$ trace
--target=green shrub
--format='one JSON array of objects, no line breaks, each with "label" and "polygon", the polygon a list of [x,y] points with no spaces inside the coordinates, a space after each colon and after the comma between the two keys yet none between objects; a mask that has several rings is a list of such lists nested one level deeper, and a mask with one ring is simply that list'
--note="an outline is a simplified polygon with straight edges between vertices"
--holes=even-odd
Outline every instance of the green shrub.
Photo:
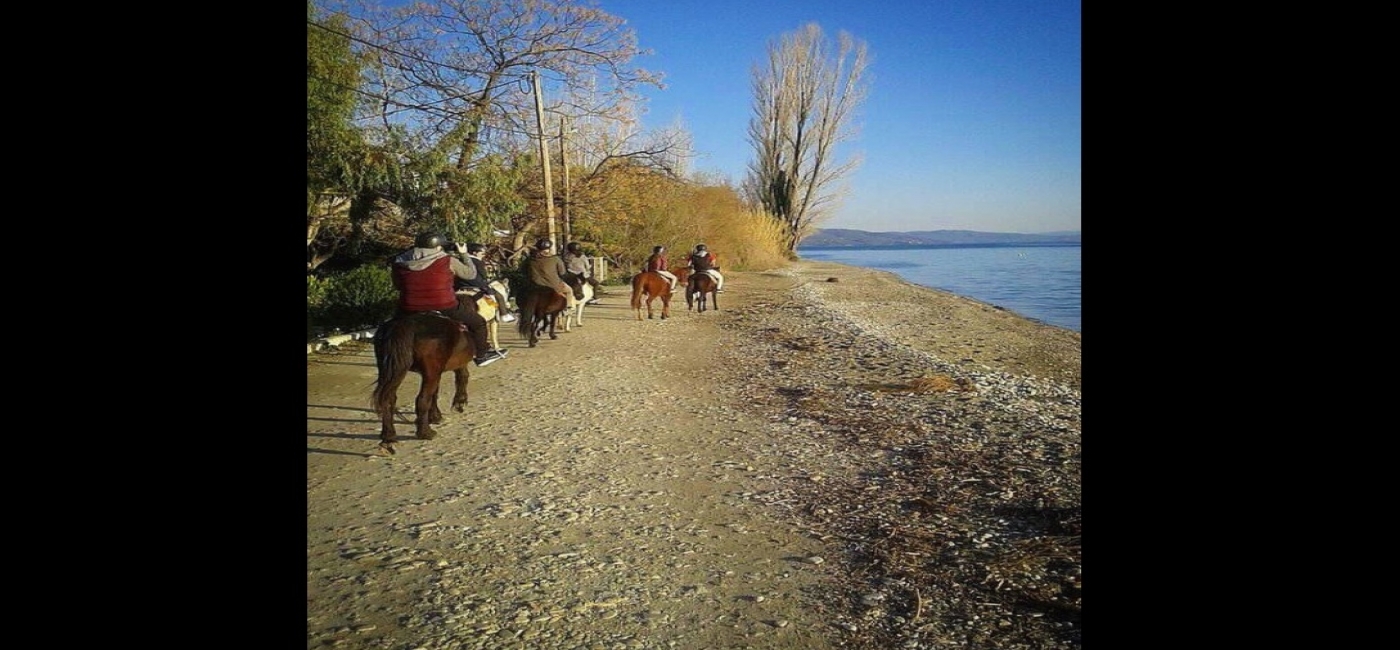
[{"label": "green shrub", "polygon": [[307,278],[307,341],[315,340],[320,335],[319,314],[325,303],[326,294],[329,287],[328,281],[308,273]]},{"label": "green shrub", "polygon": [[343,273],[334,274],[324,278],[324,290],[318,305],[312,300],[312,282],[308,281],[308,330],[327,332],[332,330],[351,331],[370,328],[391,317],[397,300],[397,291],[393,286],[389,268],[377,265],[365,265]]},{"label": "green shrub", "polygon": [[325,302],[327,292],[329,288],[329,281],[308,273],[307,278],[307,301],[308,311],[322,306]]}]

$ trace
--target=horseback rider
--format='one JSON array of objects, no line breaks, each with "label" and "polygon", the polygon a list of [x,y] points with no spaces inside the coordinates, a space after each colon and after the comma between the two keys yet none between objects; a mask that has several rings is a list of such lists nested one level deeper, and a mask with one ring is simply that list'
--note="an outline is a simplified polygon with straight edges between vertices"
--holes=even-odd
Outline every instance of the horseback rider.
[{"label": "horseback rider", "polygon": [[469,282],[478,276],[474,266],[444,252],[443,247],[451,243],[445,236],[435,233],[422,233],[417,236],[413,247],[396,256],[392,261],[392,281],[399,294],[395,317],[424,312],[435,312],[464,324],[475,343],[476,354],[474,361],[477,366],[484,366],[504,358],[508,352],[491,348],[488,341],[486,321],[473,309],[468,309],[459,301],[454,289],[454,278]]},{"label": "horseback rider", "polygon": [[645,271],[649,271],[657,273],[666,279],[669,285],[671,292],[675,291],[678,278],[673,274],[668,271],[668,264],[665,254],[665,246],[658,245],[654,247],[651,255],[647,258],[646,262]]},{"label": "horseback rider", "polygon": [[476,272],[476,277],[472,280],[465,280],[460,283],[478,289],[482,295],[488,294],[494,296],[498,306],[497,314],[501,322],[513,322],[517,319],[510,310],[507,296],[491,287],[485,263],[482,257],[485,246],[479,243],[471,243],[466,246],[467,262],[472,265]]},{"label": "horseback rider", "polygon": [[566,272],[564,264],[560,258],[554,254],[552,239],[542,238],[535,243],[535,248],[528,261],[528,275],[530,282],[538,286],[551,288],[568,302],[572,289],[561,279]]},{"label": "horseback rider", "polygon": [[709,252],[705,244],[696,244],[695,250],[688,258],[687,266],[696,273],[707,272],[716,279],[716,293],[723,292],[723,277],[719,272],[719,267],[715,256]]},{"label": "horseback rider", "polygon": [[[595,297],[589,300],[586,304],[596,304],[599,300],[595,296],[605,293],[600,284],[592,275],[587,258],[583,254],[581,246],[578,242],[570,242],[566,247],[566,251],[562,258],[567,273],[572,275],[581,277],[593,287]],[[582,299],[581,288],[576,293],[576,298]]]}]

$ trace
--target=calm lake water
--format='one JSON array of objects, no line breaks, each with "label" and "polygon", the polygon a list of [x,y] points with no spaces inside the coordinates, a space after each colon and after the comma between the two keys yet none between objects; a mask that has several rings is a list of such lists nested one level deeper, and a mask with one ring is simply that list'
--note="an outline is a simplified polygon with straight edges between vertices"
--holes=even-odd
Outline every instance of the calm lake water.
[{"label": "calm lake water", "polygon": [[983,245],[951,245],[901,248],[799,248],[798,253],[802,259],[832,262],[892,272],[908,282],[945,291],[1004,308],[1027,318],[1079,332],[1081,328],[1081,246],[1075,245],[1023,246]]}]

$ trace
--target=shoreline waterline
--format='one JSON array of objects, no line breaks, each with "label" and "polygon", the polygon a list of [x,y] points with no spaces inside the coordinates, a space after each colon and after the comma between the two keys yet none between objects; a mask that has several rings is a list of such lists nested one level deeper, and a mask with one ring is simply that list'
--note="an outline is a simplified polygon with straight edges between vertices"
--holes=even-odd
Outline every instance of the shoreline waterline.
[{"label": "shoreline waterline", "polygon": [[1081,247],[1077,245],[1035,246],[1011,245],[942,245],[858,248],[853,247],[798,249],[798,255],[805,260],[834,262],[893,273],[915,284],[963,296],[1011,311],[1046,324],[1077,331],[1082,329],[1081,269]]}]

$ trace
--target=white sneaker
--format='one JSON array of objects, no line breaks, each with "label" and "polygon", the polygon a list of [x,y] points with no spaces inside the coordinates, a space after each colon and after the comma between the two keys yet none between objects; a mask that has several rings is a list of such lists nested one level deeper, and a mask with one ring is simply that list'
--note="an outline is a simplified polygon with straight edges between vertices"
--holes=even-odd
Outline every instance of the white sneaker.
[{"label": "white sneaker", "polygon": [[509,313],[505,313],[500,316],[500,321],[506,323],[513,322],[517,320],[513,314]]}]

